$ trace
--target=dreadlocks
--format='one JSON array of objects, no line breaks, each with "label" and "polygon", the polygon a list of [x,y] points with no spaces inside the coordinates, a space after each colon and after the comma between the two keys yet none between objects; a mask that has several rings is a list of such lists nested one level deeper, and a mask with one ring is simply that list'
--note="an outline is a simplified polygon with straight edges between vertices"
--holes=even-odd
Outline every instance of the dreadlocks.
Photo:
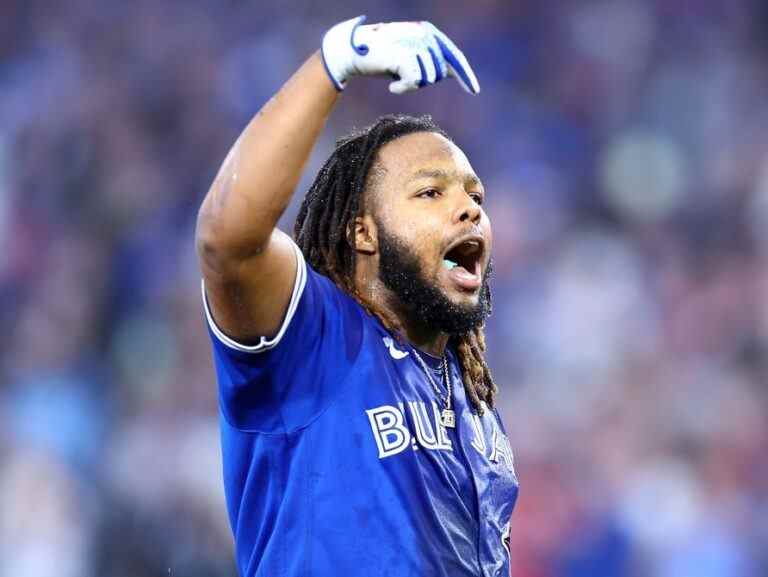
[{"label": "dreadlocks", "polygon": [[[380,148],[387,143],[405,135],[418,132],[432,132],[448,137],[429,116],[413,117],[401,115],[387,115],[379,118],[373,125],[339,140],[334,151],[321,169],[303,201],[294,226],[295,240],[309,263],[316,271],[329,277],[335,284],[355,298],[368,313],[378,318],[387,329],[398,336],[403,330],[398,320],[362,295],[353,284],[356,254],[347,237],[348,224],[363,211],[363,197],[370,172]],[[468,332],[451,337],[457,352],[466,393],[470,401],[479,414],[483,413],[482,401],[492,408],[497,388],[484,357],[486,346],[482,326]],[[486,300],[490,311],[490,292],[486,292]]]}]

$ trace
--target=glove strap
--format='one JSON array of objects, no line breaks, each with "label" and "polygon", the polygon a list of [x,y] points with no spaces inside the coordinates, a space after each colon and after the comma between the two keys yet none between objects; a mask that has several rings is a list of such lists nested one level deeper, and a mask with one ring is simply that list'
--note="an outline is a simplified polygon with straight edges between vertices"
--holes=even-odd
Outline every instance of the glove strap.
[{"label": "glove strap", "polygon": [[361,16],[339,23],[327,31],[323,38],[321,46],[321,56],[326,72],[336,88],[340,92],[344,90],[348,78],[353,70],[353,59],[357,56],[365,56],[370,48],[365,44],[355,44],[355,30],[366,21],[366,15]]}]

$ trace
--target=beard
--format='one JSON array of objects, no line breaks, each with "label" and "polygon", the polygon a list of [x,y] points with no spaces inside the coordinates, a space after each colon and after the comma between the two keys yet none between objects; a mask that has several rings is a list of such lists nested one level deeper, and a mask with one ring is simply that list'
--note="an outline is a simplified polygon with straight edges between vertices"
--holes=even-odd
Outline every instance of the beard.
[{"label": "beard", "polygon": [[381,224],[377,223],[379,234],[379,276],[382,282],[398,299],[400,308],[410,320],[452,336],[467,333],[481,326],[491,313],[491,296],[488,282],[492,272],[492,261],[489,261],[483,275],[478,302],[474,304],[459,304],[452,301],[439,287],[436,280],[426,278],[417,255],[402,241],[394,235],[389,233]]}]

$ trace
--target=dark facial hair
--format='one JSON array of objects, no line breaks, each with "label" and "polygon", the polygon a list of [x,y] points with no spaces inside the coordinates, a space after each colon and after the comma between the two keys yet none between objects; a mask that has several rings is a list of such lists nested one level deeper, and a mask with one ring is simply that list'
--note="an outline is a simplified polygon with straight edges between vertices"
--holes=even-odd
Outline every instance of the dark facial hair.
[{"label": "dark facial hair", "polygon": [[438,286],[435,280],[426,278],[418,257],[406,244],[394,235],[389,233],[381,224],[377,223],[379,235],[379,275],[384,285],[396,295],[400,309],[408,316],[409,320],[437,330],[452,336],[466,333],[480,326],[491,313],[490,289],[488,283],[492,270],[492,264],[490,260],[483,275],[479,301],[473,305],[464,305],[453,302]]}]

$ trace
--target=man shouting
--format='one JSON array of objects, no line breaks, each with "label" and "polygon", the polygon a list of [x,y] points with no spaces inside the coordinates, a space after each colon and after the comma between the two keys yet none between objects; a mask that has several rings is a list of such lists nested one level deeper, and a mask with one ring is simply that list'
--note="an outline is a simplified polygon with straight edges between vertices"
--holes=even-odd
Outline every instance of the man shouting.
[{"label": "man shouting", "polygon": [[219,385],[225,490],[241,576],[320,577],[331,576],[456,577],[509,575],[508,526],[517,491],[512,452],[493,402],[497,389],[484,357],[483,323],[490,312],[491,224],[482,207],[486,191],[464,153],[427,117],[388,116],[339,141],[304,198],[291,238],[275,226],[290,201],[312,148],[346,84],[357,76],[386,76],[395,95],[412,91],[452,77],[470,94],[478,94],[479,84],[466,58],[450,39],[427,21],[366,25],[362,16],[333,26],[324,36],[321,50],[310,58],[250,122],[229,153],[199,211],[197,243],[203,277],[203,295]]}]

